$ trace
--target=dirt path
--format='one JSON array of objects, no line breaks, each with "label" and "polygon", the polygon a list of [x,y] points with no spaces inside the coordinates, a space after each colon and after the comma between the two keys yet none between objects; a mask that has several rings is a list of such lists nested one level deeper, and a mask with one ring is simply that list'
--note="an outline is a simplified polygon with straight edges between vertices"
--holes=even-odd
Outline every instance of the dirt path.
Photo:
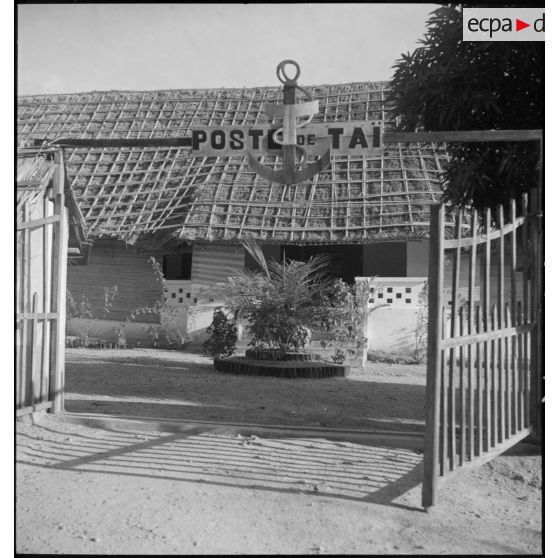
[{"label": "dirt path", "polygon": [[106,554],[435,554],[533,554],[541,552],[541,459],[537,448],[525,443],[477,470],[461,475],[439,492],[439,504],[428,515],[420,509],[421,456],[412,451],[311,439],[246,438],[197,432],[175,434],[103,430],[62,423],[45,414],[40,425],[17,424],[16,540],[17,552],[29,553]]},{"label": "dirt path", "polygon": [[365,368],[352,370],[349,377],[314,380],[233,375],[216,372],[210,359],[201,355],[149,349],[116,350],[68,349],[66,359],[66,411],[163,418],[309,426],[323,426],[333,428],[371,428],[422,431],[424,426],[425,366],[368,363]]}]

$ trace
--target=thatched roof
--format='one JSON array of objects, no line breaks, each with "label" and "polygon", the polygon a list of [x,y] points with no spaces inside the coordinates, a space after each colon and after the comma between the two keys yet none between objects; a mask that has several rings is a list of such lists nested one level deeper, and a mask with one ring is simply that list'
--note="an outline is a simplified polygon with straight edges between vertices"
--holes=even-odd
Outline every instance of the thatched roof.
[{"label": "thatched roof", "polygon": [[[17,156],[16,177],[16,221],[19,225],[29,219],[25,214],[31,212],[48,195],[55,172],[56,164],[53,159],[52,153],[41,153],[36,149],[26,149],[19,152]],[[70,255],[79,257],[87,251],[87,240],[85,230],[85,222],[71,190],[69,182],[65,182],[65,204],[68,209],[69,229],[68,247]]]},{"label": "thatched roof", "polygon": [[53,161],[46,157],[38,157],[31,153],[28,156],[18,155],[16,173],[16,219],[18,223],[23,222],[23,208],[26,206],[31,209],[40,201],[44,198],[45,192],[49,186],[53,176],[55,167]]},{"label": "thatched roof", "polygon": [[[243,157],[192,157],[189,148],[84,148],[66,150],[66,163],[74,194],[91,236],[111,236],[133,242],[143,235],[156,232],[191,241],[236,241],[251,238],[278,243],[363,243],[424,237],[428,235],[428,207],[438,199],[441,187],[440,173],[447,158],[444,149],[434,145],[398,145],[387,145],[379,156],[354,157],[334,156],[328,169],[306,182],[292,186],[270,183],[256,175]],[[179,90],[138,92],[118,91],[19,97],[18,102],[18,126],[20,143],[40,138],[163,138],[188,136],[191,125],[260,124],[270,122],[263,110],[263,102],[281,102],[280,87],[245,89]],[[382,119],[389,123],[390,117],[385,103],[387,83],[365,83],[308,87],[320,104],[320,112],[312,121],[375,120]],[[267,157],[261,161],[268,166],[280,165],[280,159]]]}]

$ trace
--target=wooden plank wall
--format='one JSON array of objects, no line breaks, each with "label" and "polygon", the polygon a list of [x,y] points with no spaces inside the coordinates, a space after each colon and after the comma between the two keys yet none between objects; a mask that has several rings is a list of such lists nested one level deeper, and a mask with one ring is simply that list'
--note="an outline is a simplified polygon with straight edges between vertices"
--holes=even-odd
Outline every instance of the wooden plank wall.
[{"label": "wooden plank wall", "polygon": [[198,286],[211,286],[217,283],[226,281],[227,277],[235,274],[244,269],[245,263],[245,256],[244,249],[238,245],[231,245],[213,243],[194,247],[192,259],[192,284]]},{"label": "wooden plank wall", "polygon": [[[137,254],[133,247],[127,246],[124,242],[112,239],[100,239],[95,241],[91,249],[88,264],[83,266],[73,265],[68,266],[68,280],[67,287],[77,303],[83,295],[87,296],[93,306],[101,311],[104,303],[104,288],[118,285],[119,291],[115,299],[111,313],[106,319],[122,320],[126,318],[131,311],[141,306],[152,305],[162,297],[162,288],[149,261],[149,256],[145,254]],[[150,322],[157,322],[157,316],[150,314],[143,314],[141,321]]]}]

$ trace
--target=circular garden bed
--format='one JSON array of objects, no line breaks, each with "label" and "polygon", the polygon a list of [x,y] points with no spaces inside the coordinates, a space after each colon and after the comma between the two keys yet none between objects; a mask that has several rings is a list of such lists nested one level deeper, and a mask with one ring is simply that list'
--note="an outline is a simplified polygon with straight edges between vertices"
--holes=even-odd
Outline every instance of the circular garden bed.
[{"label": "circular garden bed", "polygon": [[306,361],[319,360],[321,359],[320,355],[302,352],[284,352],[273,349],[246,349],[244,358],[249,360],[266,361]]},{"label": "circular garden bed", "polygon": [[[264,376],[270,376],[288,378],[309,378],[313,379],[337,377],[349,375],[350,367],[318,360],[310,360],[316,356],[304,353],[287,353],[284,360],[261,360],[242,357],[214,358],[214,365],[216,371],[228,373]],[[306,355],[299,358],[293,355]]]}]

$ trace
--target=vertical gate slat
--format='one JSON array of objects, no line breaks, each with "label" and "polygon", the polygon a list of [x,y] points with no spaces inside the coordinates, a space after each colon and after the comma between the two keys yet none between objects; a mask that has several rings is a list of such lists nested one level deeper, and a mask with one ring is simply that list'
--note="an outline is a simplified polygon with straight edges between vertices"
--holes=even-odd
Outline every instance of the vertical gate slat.
[{"label": "vertical gate slat", "polygon": [[444,476],[447,472],[448,452],[448,417],[447,410],[448,404],[446,371],[447,369],[448,351],[442,349],[440,381],[441,391],[440,414],[440,430],[441,434],[440,439],[440,476]]},{"label": "vertical gate slat", "polygon": [[[449,470],[453,470],[455,466],[456,443],[455,428],[455,387],[454,383],[456,366],[456,350],[452,348],[449,351],[448,376],[447,388],[448,392],[448,402],[447,409],[449,433],[448,438],[448,446]],[[457,244],[453,264],[452,291],[451,316],[451,325],[450,336],[454,338],[457,334],[458,304],[459,283],[461,268],[461,248],[463,217],[463,210],[458,210],[455,231],[455,237]]]},{"label": "vertical gate slat", "polygon": [[[511,380],[511,410],[512,414],[511,429],[511,433],[513,434],[517,433],[520,429],[518,426],[518,396],[519,394],[517,376],[517,351],[518,337],[515,333],[511,339],[511,364],[510,368]],[[517,316],[515,311],[512,316],[510,312],[510,322],[512,326],[517,326]]]},{"label": "vertical gate slat", "polygon": [[[491,340],[489,344],[489,349],[490,355],[489,362],[487,366],[487,371],[488,381],[490,385],[489,398],[490,399],[487,413],[489,413],[491,418],[491,424],[489,428],[490,432],[490,437],[491,447],[497,446],[497,431],[498,433],[497,423],[498,415],[496,407],[496,395],[495,362],[496,344],[494,340]],[[490,331],[494,331],[496,323],[495,312],[495,307],[491,306],[489,326]]]},{"label": "vertical gate slat", "polygon": [[[23,229],[22,261],[21,278],[22,282],[21,293],[21,312],[28,312],[29,308],[29,288],[30,238],[30,234],[29,229]],[[26,389],[27,379],[28,329],[29,324],[27,319],[23,318],[22,325],[20,362],[19,393],[18,402],[20,407],[26,406]],[[23,222],[27,221],[29,217],[27,205],[23,207]]]},{"label": "vertical gate slat", "polygon": [[[475,311],[474,297],[475,287],[476,268],[477,246],[478,212],[474,209],[472,215],[471,227],[472,247],[471,246],[469,267],[468,290],[469,333],[472,331],[471,325],[473,316]],[[472,361],[469,355],[469,377],[473,379]],[[472,396],[474,393],[472,383],[470,381],[469,386]],[[473,447],[471,444],[471,459],[473,455]],[[471,408],[471,414],[473,414],[473,405]],[[469,401],[473,401],[471,397]]]},{"label": "vertical gate slat", "polygon": [[[518,348],[517,377],[517,407],[518,411],[517,420],[517,427],[518,431],[522,430],[525,426],[524,419],[524,391],[523,374],[524,366],[523,362],[525,357],[523,352],[524,342],[524,333],[520,333],[518,336],[517,350]],[[517,301],[517,305],[516,318],[518,326],[522,326],[524,322],[521,301]]]},{"label": "vertical gate slat", "polygon": [[[510,274],[511,288],[510,299],[511,311],[510,322],[512,326],[517,326],[517,275],[517,236],[516,223],[517,219],[516,210],[516,203],[513,198],[510,202],[510,221],[514,227],[511,233],[511,257]],[[517,375],[517,347],[518,339],[514,335],[511,340],[511,357],[512,395],[511,399],[512,411],[512,426],[511,431],[514,433],[521,429],[518,426],[518,402]]]},{"label": "vertical gate slat", "polygon": [[[529,213],[528,194],[524,194],[522,198],[522,214],[524,218],[524,222],[522,226],[523,262],[522,278],[523,288],[523,317],[524,323],[532,323],[531,314],[532,305],[530,299],[530,290],[529,286],[530,278],[530,252],[529,231],[530,227],[529,222]],[[523,350],[524,360],[522,370],[523,383],[525,387],[523,400],[524,418],[523,426],[528,428],[529,422],[529,392],[528,388],[529,384],[529,361],[530,357],[529,346],[529,340],[530,336],[526,334],[523,339]]]},{"label": "vertical gate slat", "polygon": [[[43,230],[43,310],[45,314],[50,312],[50,289],[51,271],[50,262],[51,254],[50,237],[52,233],[53,225],[44,225]],[[43,322],[42,353],[41,382],[41,402],[47,401],[49,390],[48,382],[49,370],[49,349],[50,329],[51,325],[49,320],[45,319]],[[48,197],[45,197],[44,204],[44,216],[47,217],[50,213],[49,209],[50,203]]]},{"label": "vertical gate slat", "polygon": [[[505,392],[506,396],[506,439],[511,436],[512,417],[511,404],[511,364],[512,366],[511,357],[511,338],[506,335],[505,344],[504,344],[506,351],[506,358],[504,370],[504,380],[506,384],[506,388]],[[507,302],[504,306],[504,324],[506,328],[510,327],[510,308]]]},{"label": "vertical gate slat", "polygon": [[531,335],[525,335],[525,344],[524,353],[525,357],[524,376],[524,383],[527,389],[525,391],[525,426],[527,427],[530,425],[531,417],[530,396],[531,376],[531,351],[532,339]]},{"label": "vertical gate slat", "polygon": [[[491,293],[490,287],[491,281],[491,251],[490,230],[492,217],[490,208],[486,208],[484,214],[486,239],[484,257],[485,255],[483,306],[483,312],[485,316],[485,331],[493,330],[494,326],[491,311],[490,299]],[[485,369],[487,377],[487,396],[489,400],[487,403],[487,438],[489,447],[493,445],[496,438],[496,426],[494,408],[494,385],[493,376],[494,354],[494,342],[491,342],[485,345]]]},{"label": "vertical gate slat", "polygon": [[[25,325],[25,320],[21,318],[17,320],[16,331],[16,409],[22,407],[21,388],[23,374],[22,372],[23,338],[23,332]],[[22,302],[23,300],[23,268],[24,246],[24,239],[23,235],[24,231],[18,231],[16,235],[17,242],[16,247],[17,255],[16,266],[16,313],[23,312]]]},{"label": "vertical gate slat", "polygon": [[38,356],[38,346],[37,342],[38,334],[38,319],[37,315],[38,311],[38,293],[34,291],[32,299],[32,310],[33,316],[31,321],[32,323],[32,336],[31,349],[30,372],[29,376],[30,382],[30,404],[35,406],[39,401],[39,389],[40,382],[38,378],[37,362]]},{"label": "vertical gate slat", "polygon": [[[440,388],[441,392],[440,409],[440,447],[439,454],[440,458],[439,465],[439,472],[440,476],[444,476],[447,472],[448,454],[447,433],[448,435],[447,396],[447,378],[446,378],[449,353],[446,349],[441,349],[440,379]],[[448,335],[446,319],[446,307],[442,305],[442,322],[440,338],[445,339]],[[450,317],[450,328],[451,326],[451,315]],[[444,280],[442,276],[442,285]]]},{"label": "vertical gate slat", "polygon": [[[501,385],[500,371],[501,353],[501,339],[497,339],[493,342],[494,344],[493,373],[492,375],[494,388],[494,410],[493,417],[495,424],[495,434],[494,445],[501,443],[502,422],[501,419],[502,415],[501,410],[501,399],[500,395]],[[492,305],[493,326],[493,330],[496,331],[500,328],[497,305]]]},{"label": "vertical gate slat", "polygon": [[[466,389],[465,378],[464,355],[463,345],[459,346],[459,368],[460,390],[461,399],[460,402],[460,422],[459,426],[460,432],[460,465],[463,465],[466,459],[466,441],[467,437],[466,426]],[[459,315],[459,336],[464,336],[464,316],[463,309],[461,309]]]},{"label": "vertical gate slat", "polygon": [[[33,371],[32,364],[32,339],[33,333],[32,322],[28,319],[24,319],[25,329],[24,333],[25,341],[23,349],[23,380],[22,384],[23,390],[22,406],[27,406],[32,404],[32,377]],[[31,282],[31,237],[30,230],[26,229],[24,239],[26,250],[26,256],[24,262],[24,292],[25,312],[32,312]],[[27,217],[32,217],[28,212]]]},{"label": "vertical gate slat", "polygon": [[[479,374],[481,378],[482,390],[482,399],[481,404],[483,416],[482,430],[483,440],[482,451],[489,451],[491,446],[491,439],[490,435],[491,425],[491,415],[489,411],[490,405],[490,400],[489,361],[489,343],[485,341],[479,345],[482,358],[479,363]],[[480,326],[484,333],[488,332],[488,322],[487,318],[484,314],[482,307],[478,307],[481,313]]]},{"label": "vertical gate slat", "polygon": [[[474,392],[475,394],[474,377],[471,364],[473,357],[473,351],[472,344],[468,343],[467,346],[467,365],[468,393],[468,403],[467,407],[468,425],[468,443],[470,460],[472,460],[474,456]],[[471,335],[473,333],[471,313],[469,310],[467,318],[467,334]]]},{"label": "vertical gate slat", "polygon": [[431,207],[430,220],[430,227],[431,235],[429,261],[429,298],[427,387],[425,405],[426,409],[423,486],[422,491],[422,504],[425,509],[434,505],[436,498],[436,489],[438,480],[440,453],[440,399],[442,354],[440,343],[443,325],[443,307],[441,303],[443,294],[444,260],[444,234],[445,214],[444,205]]},{"label": "vertical gate slat", "polygon": [[[477,435],[477,445],[478,451],[477,455],[481,456],[483,449],[483,401],[484,397],[483,384],[483,379],[481,373],[481,361],[482,357],[481,346],[481,342],[474,344],[476,345],[475,354],[476,358],[472,365],[476,370],[477,415],[476,425]],[[475,315],[476,329],[476,333],[480,333],[481,329],[480,308],[476,308]]]},{"label": "vertical gate slat", "polygon": [[[504,218],[503,205],[498,205],[498,225],[500,232],[498,243],[499,256],[498,257],[498,296],[497,301],[498,323],[499,330],[504,327],[504,286],[505,252],[505,238],[503,229],[504,225]],[[500,337],[498,340],[498,382],[499,386],[498,401],[498,409],[500,428],[498,440],[501,444],[506,438],[506,421],[504,391],[504,377],[503,377],[505,357],[505,349],[503,341]]]}]

